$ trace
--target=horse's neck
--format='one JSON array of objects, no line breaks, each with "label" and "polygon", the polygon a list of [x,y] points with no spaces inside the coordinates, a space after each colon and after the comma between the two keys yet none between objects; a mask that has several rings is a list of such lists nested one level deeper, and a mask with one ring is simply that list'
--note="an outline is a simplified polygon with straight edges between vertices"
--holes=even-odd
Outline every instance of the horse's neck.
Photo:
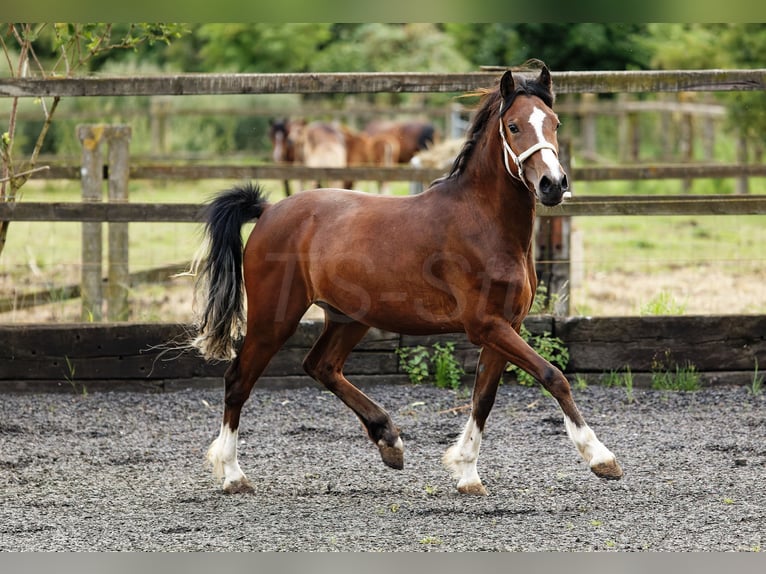
[{"label": "horse's neck", "polygon": [[[487,216],[494,219],[494,227],[506,230],[511,233],[514,239],[525,244],[531,242],[536,212],[535,197],[518,180],[514,179],[503,169],[492,170],[485,168],[473,171],[474,176],[467,179],[463,186],[466,192],[474,195],[476,204],[486,207]],[[472,172],[467,170],[465,176]]]}]

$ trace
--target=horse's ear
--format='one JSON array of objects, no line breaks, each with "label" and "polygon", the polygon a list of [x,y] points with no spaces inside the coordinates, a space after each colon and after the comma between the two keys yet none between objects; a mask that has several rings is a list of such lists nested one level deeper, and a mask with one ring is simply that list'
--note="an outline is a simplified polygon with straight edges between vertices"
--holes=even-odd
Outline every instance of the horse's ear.
[{"label": "horse's ear", "polygon": [[503,75],[500,82],[500,92],[503,102],[505,102],[512,97],[515,89],[515,81],[512,74],[511,70],[507,70]]},{"label": "horse's ear", "polygon": [[553,95],[552,82],[550,72],[547,66],[543,64],[539,75],[536,81],[542,86],[549,92]]}]

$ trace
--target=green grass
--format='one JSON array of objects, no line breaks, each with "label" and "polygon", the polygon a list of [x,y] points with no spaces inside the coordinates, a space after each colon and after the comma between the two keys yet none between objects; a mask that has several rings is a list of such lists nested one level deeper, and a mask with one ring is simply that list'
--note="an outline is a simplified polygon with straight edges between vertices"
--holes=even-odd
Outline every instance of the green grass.
[{"label": "green grass", "polygon": [[686,309],[686,305],[677,301],[673,295],[666,291],[662,291],[654,297],[640,308],[639,315],[648,316],[683,315]]},{"label": "green grass", "polygon": [[675,216],[575,217],[574,226],[583,233],[585,253],[596,255],[587,261],[594,271],[611,272],[615,271],[634,272],[650,267],[661,270],[670,270],[683,265],[746,260],[763,262],[763,243],[766,238],[766,215],[750,215],[734,216],[702,215],[698,216]]},{"label": "green grass", "polygon": [[[658,314],[699,313],[708,302],[699,303],[668,281],[663,286],[658,283],[678,270],[690,270],[701,278],[696,283],[703,284],[708,269],[733,278],[738,285],[762,286],[764,263],[763,246],[766,242],[766,216],[738,216],[574,217],[572,226],[582,238],[583,258],[574,264],[583,267],[585,280],[579,287],[574,286],[570,298],[572,313],[594,315],[612,314],[611,308],[604,305],[604,295],[595,291],[602,276],[624,275],[629,289],[635,278],[651,283],[629,293],[609,284],[609,296],[624,304],[618,314]],[[7,244],[0,256],[0,297],[7,296],[12,288],[27,292],[79,281],[80,224],[76,222],[12,222]],[[130,271],[137,271],[173,264],[185,265],[191,260],[201,241],[201,225],[190,223],[130,223]],[[134,202],[201,203],[236,182],[220,180],[207,180],[195,182],[167,182],[131,181],[130,200]],[[575,194],[587,195],[676,193],[680,191],[679,181],[668,180],[636,182],[575,182]],[[24,186],[21,201],[71,202],[80,200],[80,182],[59,182],[37,181]],[[718,312],[766,313],[766,292],[762,298],[757,290],[747,303],[730,291],[717,305]],[[693,193],[720,193],[721,182],[711,180],[699,180],[694,183]],[[283,198],[281,181],[264,181],[264,185],[274,201]],[[752,178],[752,193],[766,193],[766,178]],[[397,182],[392,185],[395,194],[407,194],[409,184]],[[665,291],[669,299],[664,302],[658,299]],[[696,297],[711,298],[706,290]],[[103,252],[106,261],[106,225]],[[148,311],[150,315],[157,316],[157,311]]]},{"label": "green grass", "polygon": [[754,363],[754,371],[752,377],[750,386],[748,388],[748,392],[753,396],[760,396],[763,391],[763,387],[764,375],[759,373],[759,367],[757,358],[755,358]]},{"label": "green grass", "polygon": [[651,379],[652,381],[652,388],[656,390],[669,391],[693,392],[700,389],[700,376],[694,365],[688,362],[683,365],[677,365],[673,368],[653,370]]},{"label": "green grass", "polygon": [[605,387],[613,387],[624,388],[627,402],[632,404],[635,400],[633,375],[629,366],[626,366],[624,372],[612,370],[602,375],[601,382]]}]

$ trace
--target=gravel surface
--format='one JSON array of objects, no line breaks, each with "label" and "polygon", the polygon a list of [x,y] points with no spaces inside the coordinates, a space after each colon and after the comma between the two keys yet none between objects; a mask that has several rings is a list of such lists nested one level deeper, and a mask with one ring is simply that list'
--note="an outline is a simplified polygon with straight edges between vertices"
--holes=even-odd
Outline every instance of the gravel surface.
[{"label": "gravel surface", "polygon": [[376,386],[365,390],[387,408],[400,428],[405,445],[405,470],[386,469],[352,413],[334,397],[316,386],[293,390],[256,389],[242,414],[240,463],[257,490],[255,495],[225,495],[204,464],[204,452],[220,426],[222,390],[193,390],[162,394],[120,393],[66,394],[2,394],[0,403],[0,551],[88,550],[179,551],[471,551],[609,551],[762,550],[766,531],[766,395],[751,396],[745,388],[712,388],[688,394],[637,389],[630,403],[624,390],[592,386],[574,393],[582,412],[604,443],[616,453],[626,473],[623,481],[605,482],[591,474],[567,438],[558,405],[535,389],[503,385],[489,420],[478,468],[490,495],[482,498],[460,496],[439,459],[460,431],[467,417],[467,395],[425,386]]}]

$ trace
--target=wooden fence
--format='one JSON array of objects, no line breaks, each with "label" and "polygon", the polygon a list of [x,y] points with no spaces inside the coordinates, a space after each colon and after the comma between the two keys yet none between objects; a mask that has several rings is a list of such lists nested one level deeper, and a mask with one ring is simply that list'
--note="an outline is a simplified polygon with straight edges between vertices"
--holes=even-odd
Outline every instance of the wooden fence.
[{"label": "wooden fence", "polygon": [[[147,76],[113,77],[44,78],[0,78],[0,97],[68,97],[117,96],[259,94],[291,93],[304,94],[401,93],[432,93],[467,92],[492,85],[507,68],[485,67],[483,71],[465,73],[309,73],[235,74],[167,74]],[[766,69],[712,69],[704,70],[619,71],[555,71],[551,73],[556,93],[615,93],[753,91],[766,89]]]},{"label": "wooden fence", "polygon": [[[113,325],[79,327],[46,325],[0,327],[0,379],[13,388],[77,388],[77,384],[88,386],[134,384],[158,389],[219,379],[223,365],[208,365],[186,354],[171,361],[172,353],[161,355],[154,347],[182,335],[182,326]],[[552,332],[569,346],[572,359],[567,373],[601,373],[630,366],[634,373],[648,375],[659,356],[669,349],[675,361],[690,360],[712,382],[751,380],[755,363],[765,364],[766,323],[763,317],[654,317],[607,319],[529,319],[534,330]],[[0,79],[0,97],[229,94],[281,93],[452,92],[465,92],[494,83],[501,70],[488,70],[467,74],[266,74],[182,75],[121,78]],[[766,90],[766,69],[641,72],[553,72],[557,93],[617,93]],[[766,196],[587,197],[576,194],[574,199],[553,209],[541,208],[539,214],[550,223],[573,215],[766,214]],[[430,181],[442,173],[416,168],[349,168],[342,170],[273,166],[184,166],[139,165],[127,167],[128,178],[201,179],[208,177],[231,179],[344,178],[379,180]],[[198,204],[62,203],[0,203],[0,219],[99,222],[158,221],[197,221]],[[766,176],[764,165],[653,165],[649,166],[576,167],[572,172],[573,181],[623,179]],[[360,356],[378,353],[368,366],[349,364],[349,372],[362,382],[390,376],[402,380],[392,348],[430,341],[374,332],[360,347]],[[269,376],[289,384],[307,379],[296,371],[297,357],[306,353],[306,340],[318,326],[307,323],[270,369]],[[51,166],[44,177],[82,178],[80,167]],[[568,245],[554,245],[547,260],[560,263],[568,260]],[[457,338],[468,371],[477,350]],[[114,166],[99,175],[110,180]],[[551,224],[549,232],[562,234],[561,228]]]},{"label": "wooden fence", "polygon": [[[0,389],[19,391],[61,391],[78,393],[95,390],[171,390],[203,386],[220,386],[226,363],[209,364],[194,352],[174,350],[188,340],[188,326],[148,324],[81,325],[0,325]],[[528,318],[525,324],[532,334],[550,333],[563,341],[569,349],[570,361],[564,372],[571,380],[579,376],[593,384],[613,371],[624,373],[629,365],[635,386],[651,387],[652,374],[693,366],[699,375],[701,385],[725,384],[750,385],[758,365],[766,365],[766,316],[707,317],[561,318],[538,316]],[[463,383],[471,384],[479,351],[462,335],[443,335],[427,337],[404,336],[372,329],[351,355],[344,371],[354,383],[363,386],[378,383],[404,383],[408,381],[395,353],[396,348],[452,341],[456,344],[456,357],[466,372]],[[321,331],[321,322],[303,322],[296,333],[273,359],[258,384],[273,387],[292,387],[314,384],[301,368],[302,361]]]}]

